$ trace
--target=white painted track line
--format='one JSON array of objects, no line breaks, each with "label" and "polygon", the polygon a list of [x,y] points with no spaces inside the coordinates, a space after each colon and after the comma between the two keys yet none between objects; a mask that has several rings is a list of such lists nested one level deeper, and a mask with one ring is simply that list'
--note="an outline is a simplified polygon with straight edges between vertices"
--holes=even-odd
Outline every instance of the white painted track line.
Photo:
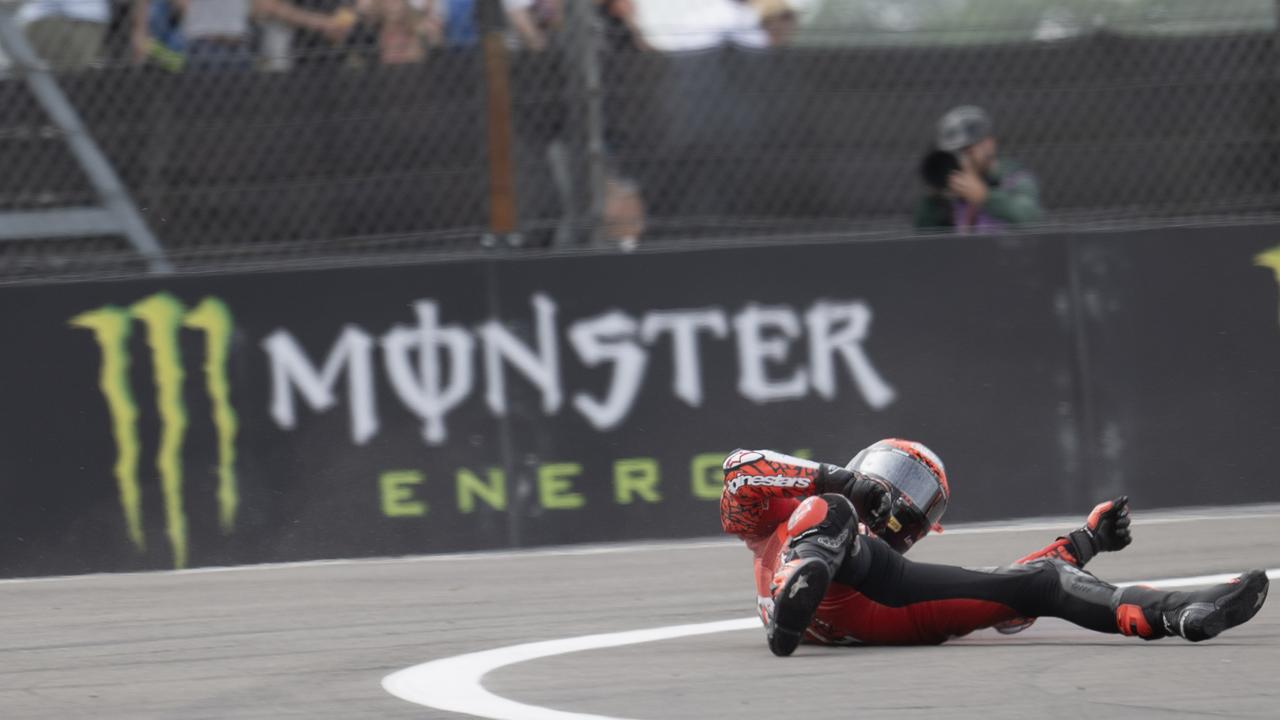
[{"label": "white painted track line", "polygon": [[411,667],[386,676],[381,685],[393,695],[410,702],[446,711],[504,720],[620,720],[610,716],[566,712],[515,702],[490,693],[480,684],[483,676],[495,669],[530,660],[575,652],[760,627],[758,617],[745,618],[576,637],[523,644],[442,659]]}]

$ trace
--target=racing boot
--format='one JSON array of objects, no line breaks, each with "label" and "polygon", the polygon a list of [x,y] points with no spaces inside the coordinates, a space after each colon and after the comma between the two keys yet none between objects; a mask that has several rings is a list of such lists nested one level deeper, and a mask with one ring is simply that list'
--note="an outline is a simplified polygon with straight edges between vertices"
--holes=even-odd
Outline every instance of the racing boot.
[{"label": "racing boot", "polygon": [[834,576],[856,538],[857,515],[852,503],[845,497],[835,493],[807,498],[792,514],[787,525],[788,548],[771,583],[772,612],[768,613],[767,638],[770,649],[776,656],[790,656],[798,646]]},{"label": "racing boot", "polygon": [[1269,581],[1264,570],[1252,570],[1226,583],[1192,592],[1166,592],[1144,587],[1127,587],[1116,596],[1116,623],[1122,633],[1149,639],[1175,635],[1196,643],[1212,638],[1225,630],[1247,622],[1260,610],[1267,596]]}]

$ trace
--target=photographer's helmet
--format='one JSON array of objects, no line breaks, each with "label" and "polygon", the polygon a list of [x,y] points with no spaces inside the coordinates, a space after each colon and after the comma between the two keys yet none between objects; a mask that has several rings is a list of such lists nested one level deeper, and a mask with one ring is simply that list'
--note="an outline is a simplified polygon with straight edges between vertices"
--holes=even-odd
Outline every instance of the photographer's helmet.
[{"label": "photographer's helmet", "polygon": [[846,468],[889,484],[893,497],[892,513],[883,530],[876,534],[899,552],[904,552],[931,530],[942,531],[939,522],[947,507],[950,491],[943,464],[938,456],[921,443],[902,439],[886,439],[877,442],[858,453],[848,464]]},{"label": "photographer's helmet", "polygon": [[971,105],[954,107],[940,118],[937,124],[935,141],[937,149],[948,152],[957,152],[972,146],[993,135],[993,124],[991,118],[986,111],[979,107]]}]

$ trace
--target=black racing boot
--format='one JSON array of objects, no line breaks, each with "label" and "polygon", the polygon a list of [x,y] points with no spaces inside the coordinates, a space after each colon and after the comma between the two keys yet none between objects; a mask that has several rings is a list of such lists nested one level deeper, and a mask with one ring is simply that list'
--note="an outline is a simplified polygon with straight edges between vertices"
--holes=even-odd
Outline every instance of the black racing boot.
[{"label": "black racing boot", "polygon": [[1265,601],[1269,587],[1269,581],[1264,570],[1253,570],[1229,582],[1194,592],[1166,592],[1138,587],[1125,589],[1120,595],[1117,610],[1117,619],[1121,632],[1127,635],[1138,635],[1148,640],[1175,634],[1195,643],[1213,638],[1225,630],[1247,622],[1260,610]]},{"label": "black racing boot", "polygon": [[774,606],[767,629],[767,637],[770,650],[777,656],[788,656],[793,653],[802,640],[805,630],[812,621],[817,609],[829,586],[832,574],[827,561],[819,557],[798,557],[787,561],[775,575],[773,596]]},{"label": "black racing boot", "polygon": [[770,649],[776,656],[789,656],[798,647],[850,545],[856,540],[857,515],[850,501],[841,495],[828,494],[806,500],[793,514],[788,524],[789,532],[793,533],[782,565],[775,574],[771,586],[773,609],[768,613],[767,638]]}]

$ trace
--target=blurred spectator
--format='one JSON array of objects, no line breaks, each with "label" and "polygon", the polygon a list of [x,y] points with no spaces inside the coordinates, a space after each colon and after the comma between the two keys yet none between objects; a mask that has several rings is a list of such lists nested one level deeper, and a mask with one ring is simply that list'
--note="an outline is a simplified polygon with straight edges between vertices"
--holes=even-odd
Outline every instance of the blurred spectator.
[{"label": "blurred spectator", "polygon": [[563,27],[563,5],[561,0],[502,0],[512,38],[517,46],[536,51],[546,50],[549,36]]},{"label": "blurred spectator", "polygon": [[[253,68],[254,58],[250,44],[251,18],[255,17],[284,24],[294,28],[323,34],[327,37],[339,39],[344,38],[353,23],[354,12],[349,17],[313,12],[297,6],[288,0],[166,0],[133,0],[133,21],[132,44],[134,62],[140,63],[155,55],[157,44],[173,44],[156,36],[158,28],[162,26],[162,17],[176,11],[181,13],[180,30],[186,56],[185,68],[193,70],[248,70]],[[153,6],[161,3],[167,7],[158,15]]]},{"label": "blurred spectator", "polygon": [[376,33],[379,61],[384,64],[397,64],[419,62],[424,58],[427,45],[439,45],[443,36],[443,28],[439,15],[432,12],[434,3],[405,0],[360,0],[357,7],[361,15]]},{"label": "blurred spectator", "polygon": [[754,4],[760,16],[761,25],[768,39],[770,47],[780,47],[790,45],[797,28],[798,20],[796,11],[787,0],[754,0]]},{"label": "blurred spectator", "polygon": [[99,59],[110,16],[109,0],[27,0],[20,8],[16,16],[36,54],[55,70],[66,71],[83,69]]},{"label": "blurred spectator", "polygon": [[[287,53],[296,65],[327,66],[341,65],[347,58],[347,41],[356,31],[359,20],[355,0],[252,0],[255,17],[261,21],[273,22],[291,28],[292,32]],[[221,2],[225,0],[208,0],[212,2]]]},{"label": "blurred spectator", "polygon": [[475,0],[435,0],[433,11],[439,17],[443,27],[444,42],[446,46],[457,47],[466,47],[475,45],[478,41],[479,33],[476,19]]},{"label": "blurred spectator", "polygon": [[1033,174],[1012,160],[997,157],[997,145],[990,116],[977,106],[960,106],[949,111],[938,122],[935,147],[922,162],[921,173],[930,190],[920,201],[914,213],[914,225],[920,228],[954,227],[963,232],[984,230],[1036,221],[1042,217],[1038,184]]},{"label": "blurred spectator", "polygon": [[668,52],[693,51],[711,49],[726,44],[755,48],[767,47],[771,42],[762,24],[761,13],[755,2],[748,0],[702,0],[692,3],[687,0],[633,0],[635,7],[635,26],[639,28],[644,41],[657,50]]},{"label": "blurred spectator", "polygon": [[636,22],[635,0],[596,0],[597,8],[603,27],[605,49],[610,52],[643,51],[653,50],[651,46],[646,42],[640,29]]},{"label": "blurred spectator", "polygon": [[250,0],[158,0],[133,0],[132,52],[136,64],[148,59],[162,57],[161,48],[175,44],[172,35],[161,37],[156,34],[165,29],[164,22],[176,13],[180,14],[179,32],[181,39],[178,44],[185,50],[185,68],[195,70],[250,70],[253,65],[253,56],[249,44]]},{"label": "blurred spectator", "polygon": [[[509,41],[512,47],[521,47],[533,50],[543,50],[548,46],[550,36],[562,27],[564,21],[563,0],[498,0],[506,16]],[[477,23],[477,0],[432,0],[428,15],[442,28],[443,42],[448,47],[471,47],[479,41],[480,28]]]},{"label": "blurred spectator", "polygon": [[632,180],[611,174],[607,179],[605,185],[603,216],[603,235],[606,242],[615,245],[623,251],[630,251],[638,247],[639,241],[646,227],[646,212],[639,186]]},{"label": "blurred spectator", "polygon": [[[130,9],[129,52],[136,64],[148,61],[174,73],[183,69],[186,56],[186,40],[182,28],[183,13],[174,0],[153,0],[148,7],[138,6]],[[144,22],[146,27],[139,31],[137,22]]]}]

